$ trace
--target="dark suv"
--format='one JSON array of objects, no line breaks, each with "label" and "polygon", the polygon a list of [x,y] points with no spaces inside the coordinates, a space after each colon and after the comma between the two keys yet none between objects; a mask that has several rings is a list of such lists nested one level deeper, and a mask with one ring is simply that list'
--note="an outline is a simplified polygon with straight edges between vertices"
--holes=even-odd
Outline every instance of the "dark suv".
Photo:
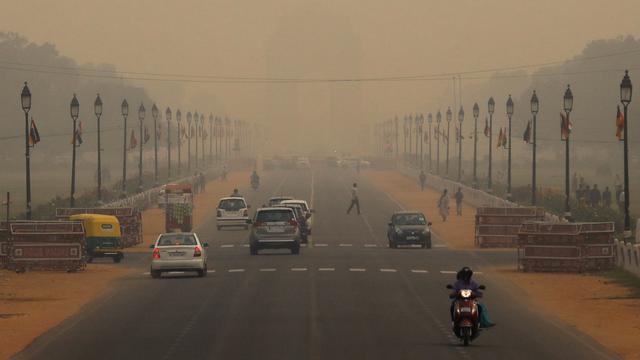
[{"label": "dark suv", "polygon": [[398,245],[421,245],[422,248],[431,248],[431,232],[430,230],[431,222],[427,222],[426,218],[423,213],[406,211],[404,212],[397,212],[392,215],[390,223],[388,225],[388,231],[387,235],[390,248],[397,248]]}]

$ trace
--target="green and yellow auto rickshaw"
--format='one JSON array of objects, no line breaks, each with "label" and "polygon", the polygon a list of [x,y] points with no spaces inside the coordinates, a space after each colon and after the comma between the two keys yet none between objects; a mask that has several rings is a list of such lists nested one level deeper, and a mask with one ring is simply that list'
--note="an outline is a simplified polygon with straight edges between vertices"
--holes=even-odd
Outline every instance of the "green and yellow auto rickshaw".
[{"label": "green and yellow auto rickshaw", "polygon": [[96,214],[79,214],[70,216],[69,220],[76,221],[82,221],[84,225],[87,256],[87,262],[92,262],[93,258],[106,257],[111,257],[115,263],[119,263],[123,259],[124,255],[122,251],[123,245],[121,238],[121,230],[119,222],[115,216]]}]

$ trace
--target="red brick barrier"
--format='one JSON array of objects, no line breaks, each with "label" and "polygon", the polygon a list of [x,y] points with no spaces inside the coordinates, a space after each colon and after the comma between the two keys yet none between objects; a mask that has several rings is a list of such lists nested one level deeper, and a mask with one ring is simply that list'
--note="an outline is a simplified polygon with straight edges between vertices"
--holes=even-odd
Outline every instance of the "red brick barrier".
[{"label": "red brick barrier", "polygon": [[527,221],[539,221],[544,220],[544,209],[533,207],[481,207],[477,208],[475,226],[475,245],[481,247],[487,248],[500,247],[516,247],[520,226]]},{"label": "red brick barrier", "polygon": [[616,254],[614,240],[614,224],[610,222],[600,223],[557,223],[531,222],[522,225],[518,235],[518,268],[524,271],[549,272],[576,272],[610,270],[616,265]]}]

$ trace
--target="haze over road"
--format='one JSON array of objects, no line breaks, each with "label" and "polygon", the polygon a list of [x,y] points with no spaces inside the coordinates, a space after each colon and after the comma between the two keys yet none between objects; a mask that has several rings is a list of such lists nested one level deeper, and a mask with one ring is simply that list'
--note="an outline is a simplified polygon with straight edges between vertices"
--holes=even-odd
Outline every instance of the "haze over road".
[{"label": "haze over road", "polygon": [[[202,240],[209,242],[209,275],[203,279],[187,274],[165,275],[158,281],[147,275],[150,255],[129,254],[125,263],[140,269],[135,274],[118,281],[110,293],[43,336],[15,358],[20,359],[379,359],[442,359],[446,358],[489,359],[604,359],[615,357],[592,340],[530,308],[524,295],[491,272],[494,265],[513,265],[513,253],[458,251],[452,250],[436,237],[433,249],[406,248],[394,250],[386,247],[386,228],[390,215],[401,206],[351,170],[316,168],[312,170],[283,171],[264,173],[259,191],[240,188],[254,210],[274,195],[287,195],[310,200],[315,212],[312,239],[299,255],[289,255],[288,251],[264,251],[258,256],[249,256],[247,231],[216,230],[214,217],[196,230]],[[454,279],[454,271],[467,264],[479,272],[475,280],[487,286],[485,300],[497,327],[487,331],[469,348],[463,348],[451,335],[446,284]],[[359,181],[362,215],[346,215],[350,183]]]}]

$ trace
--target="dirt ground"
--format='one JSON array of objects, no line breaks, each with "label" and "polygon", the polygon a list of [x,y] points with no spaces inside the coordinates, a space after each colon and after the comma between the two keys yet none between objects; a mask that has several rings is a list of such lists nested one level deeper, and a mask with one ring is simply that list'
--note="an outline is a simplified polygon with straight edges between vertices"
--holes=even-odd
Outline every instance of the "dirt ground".
[{"label": "dirt ground", "polygon": [[[534,304],[542,310],[575,327],[626,359],[640,360],[640,347],[637,342],[640,337],[640,299],[632,296],[630,289],[614,283],[604,276],[571,274],[520,273],[513,269],[496,269],[493,273],[511,282],[527,293]],[[451,201],[451,217],[445,222],[439,217],[436,205],[440,194],[431,188],[421,192],[417,181],[394,171],[366,171],[366,175],[374,184],[408,209],[422,211],[433,223],[434,232],[453,249],[473,249],[475,208],[465,203],[462,217],[455,216],[455,202]]]},{"label": "dirt ground", "polygon": [[[21,275],[0,269],[0,359],[7,359],[24,348],[40,335],[75,313],[84,305],[106,293],[109,285],[113,280],[126,275],[135,270],[109,263],[88,264],[86,271],[75,273],[32,271]],[[245,184],[249,178],[249,172],[234,172],[229,174],[227,182],[217,180],[207,183],[205,192],[197,195],[195,199],[194,222],[196,226],[202,223],[208,214],[214,211],[218,198],[230,194],[236,184]],[[164,215],[162,209],[152,208],[143,212],[143,243],[133,248],[127,249],[124,252],[149,252],[149,246],[164,229]]]}]

